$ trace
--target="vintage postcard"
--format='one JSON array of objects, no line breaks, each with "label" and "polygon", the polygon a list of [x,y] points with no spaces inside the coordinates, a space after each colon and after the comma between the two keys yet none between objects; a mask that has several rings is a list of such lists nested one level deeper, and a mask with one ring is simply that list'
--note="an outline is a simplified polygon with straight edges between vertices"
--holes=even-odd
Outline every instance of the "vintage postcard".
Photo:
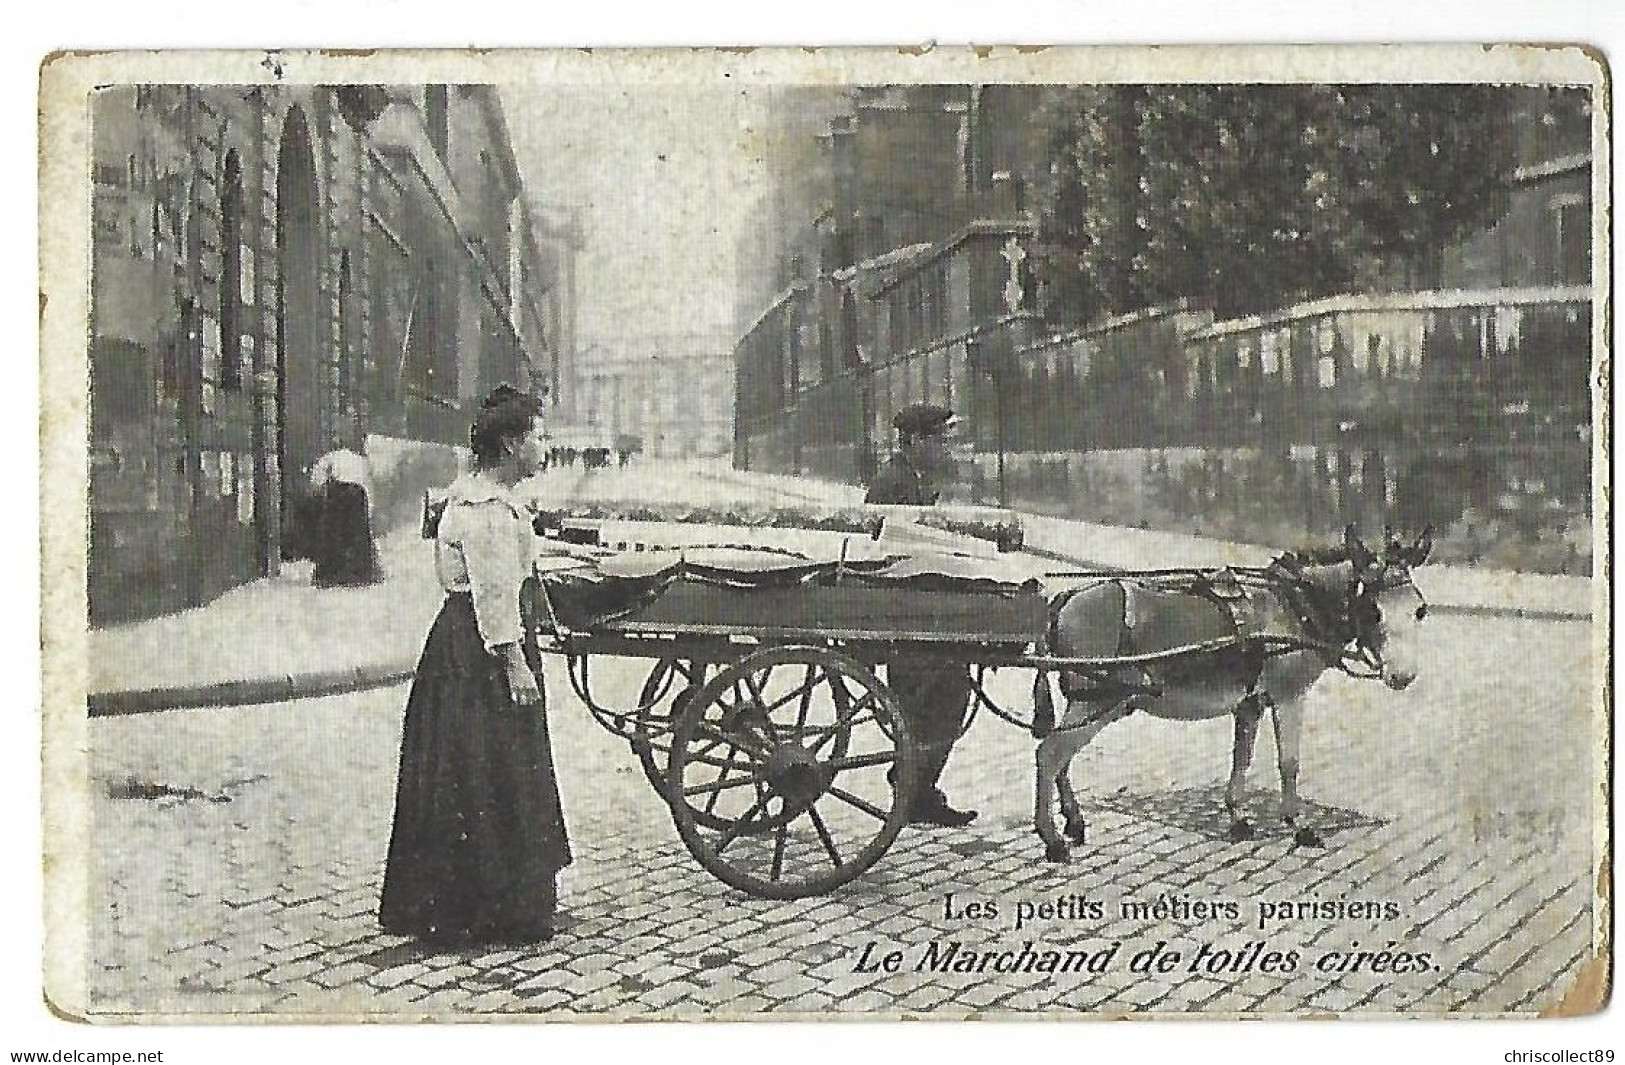
[{"label": "vintage postcard", "polygon": [[1555,1016],[1599,1011],[1611,994],[1609,450],[1609,71],[1581,47],[1311,47],[63,53],[41,67],[41,254],[47,998],[59,1015],[95,1022],[183,1021]]}]

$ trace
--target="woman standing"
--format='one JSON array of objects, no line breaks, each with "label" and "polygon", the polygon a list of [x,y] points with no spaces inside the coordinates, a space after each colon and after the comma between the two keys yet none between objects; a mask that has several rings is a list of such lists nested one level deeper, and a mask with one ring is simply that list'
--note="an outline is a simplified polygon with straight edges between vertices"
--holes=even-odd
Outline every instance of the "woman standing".
[{"label": "woman standing", "polygon": [[372,488],[362,435],[353,427],[347,431],[350,445],[326,453],[312,468],[309,487],[315,498],[314,514],[318,517],[311,554],[314,560],[313,584],[319,587],[358,586],[378,583],[383,577],[371,521]]},{"label": "woman standing", "polygon": [[475,468],[452,484],[436,535],[436,569],[447,598],[429,634],[406,706],[393,828],[380,904],[380,923],[386,930],[438,941],[537,942],[552,935],[556,874],[571,860],[547,732],[539,658],[523,636],[520,589],[530,573],[534,534],[525,510],[512,496],[513,486],[536,470],[542,457],[539,401],[528,394],[503,385],[486,397],[470,431]]}]

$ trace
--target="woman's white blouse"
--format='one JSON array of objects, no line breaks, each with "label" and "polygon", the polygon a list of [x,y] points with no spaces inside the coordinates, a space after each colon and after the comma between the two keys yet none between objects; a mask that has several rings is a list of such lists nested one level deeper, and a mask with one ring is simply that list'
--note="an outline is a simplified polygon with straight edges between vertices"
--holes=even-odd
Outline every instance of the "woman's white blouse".
[{"label": "woman's white blouse", "polygon": [[522,629],[519,601],[521,586],[530,573],[534,550],[534,532],[526,511],[505,486],[484,475],[473,473],[457,478],[448,491],[447,504],[440,520],[436,542],[436,572],[446,592],[471,592],[477,625],[487,650],[520,641]]},{"label": "woman's white blouse", "polygon": [[310,478],[311,488],[322,488],[329,480],[364,487],[370,499],[372,495],[369,463],[365,456],[348,449],[337,449],[322,456],[312,467]]}]

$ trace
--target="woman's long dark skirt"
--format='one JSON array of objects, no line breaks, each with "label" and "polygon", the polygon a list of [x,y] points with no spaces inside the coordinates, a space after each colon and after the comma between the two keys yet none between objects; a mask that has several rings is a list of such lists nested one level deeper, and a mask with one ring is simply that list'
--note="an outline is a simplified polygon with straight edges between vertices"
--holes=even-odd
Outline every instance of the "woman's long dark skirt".
[{"label": "woman's long dark skirt", "polygon": [[382,581],[382,571],[370,518],[368,497],[365,489],[359,485],[330,480],[321,494],[316,509],[320,516],[313,553],[314,562],[313,583],[320,587],[369,585]]},{"label": "woman's long dark skirt", "polygon": [[544,938],[552,932],[556,873],[571,861],[543,707],[513,704],[502,663],[484,649],[468,594],[449,595],[430,632],[406,706],[394,820],[380,903],[380,924],[388,931],[433,939],[523,943]]}]

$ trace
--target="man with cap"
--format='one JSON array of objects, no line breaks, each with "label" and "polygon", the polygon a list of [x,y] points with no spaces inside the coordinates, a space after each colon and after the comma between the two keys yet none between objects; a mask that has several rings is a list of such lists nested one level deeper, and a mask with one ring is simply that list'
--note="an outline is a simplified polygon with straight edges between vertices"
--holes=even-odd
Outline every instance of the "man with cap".
[{"label": "man with cap", "polygon": [[906,407],[895,415],[893,424],[898,433],[898,449],[881,469],[869,487],[866,502],[879,504],[934,505],[940,496],[940,485],[953,468],[945,440],[954,416],[952,411],[942,406],[920,403]]},{"label": "man with cap", "polygon": [[[899,656],[888,665],[888,681],[921,755],[918,766],[910,822],[959,829],[974,820],[978,812],[953,808],[937,783],[960,733],[972,693],[968,664],[924,655]],[[898,435],[898,448],[869,486],[866,503],[930,506],[938,501],[941,485],[954,470],[946,441],[954,415],[947,407],[921,403],[903,408],[892,421]]]}]

